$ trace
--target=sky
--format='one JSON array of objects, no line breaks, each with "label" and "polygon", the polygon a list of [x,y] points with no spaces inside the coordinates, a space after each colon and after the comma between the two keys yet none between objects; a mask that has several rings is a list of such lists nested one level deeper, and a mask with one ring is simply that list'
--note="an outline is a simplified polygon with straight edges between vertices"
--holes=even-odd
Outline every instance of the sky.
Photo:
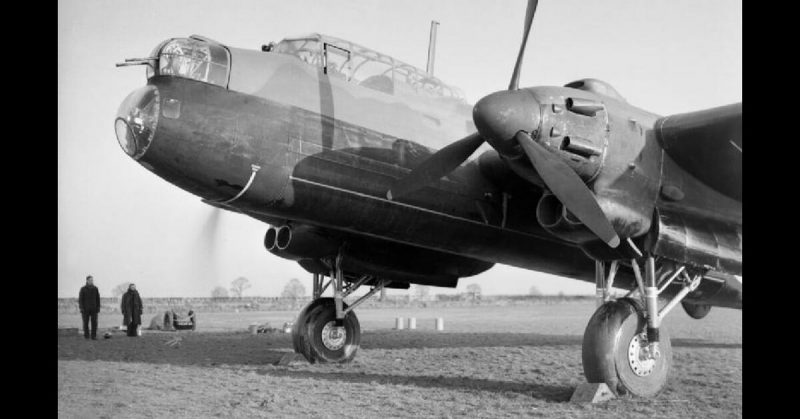
[{"label": "sky", "polygon": [[[118,107],[127,94],[146,83],[144,66],[116,68],[114,64],[127,58],[144,57],[163,39],[200,34],[234,47],[259,49],[262,44],[316,31],[355,42],[424,69],[426,65],[430,20],[439,21],[435,76],[462,89],[470,103],[508,85],[521,38],[526,2],[522,0],[416,0],[394,1],[360,0],[207,1],[99,0],[59,0],[58,5],[58,297],[75,297],[89,273],[105,297],[120,283],[135,282],[143,297],[201,297],[243,275],[253,284],[244,295],[278,296],[289,278],[299,278],[311,289],[310,275],[295,263],[269,254],[262,245],[267,225],[242,215],[227,212],[219,214],[196,197],[160,179],[132,160],[121,150],[114,135],[113,122]],[[742,2],[721,0],[622,1],[540,0],[523,63],[520,86],[560,85],[589,76],[609,82],[632,105],[663,115],[692,111],[742,101]],[[487,294],[526,294],[533,285],[544,293],[593,294],[594,284],[498,265],[486,273],[461,280],[457,289],[433,288],[434,293],[461,292],[474,282]],[[210,218],[218,216],[215,230]]]}]

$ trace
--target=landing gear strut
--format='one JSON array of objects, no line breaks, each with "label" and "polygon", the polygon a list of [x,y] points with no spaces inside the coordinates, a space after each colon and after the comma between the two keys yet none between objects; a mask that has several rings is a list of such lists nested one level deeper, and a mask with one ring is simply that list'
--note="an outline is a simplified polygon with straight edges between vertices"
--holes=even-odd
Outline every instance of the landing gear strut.
[{"label": "landing gear strut", "polygon": [[[663,318],[690,292],[697,288],[702,278],[699,274],[690,277],[684,266],[677,267],[671,264],[664,264],[657,279],[654,257],[646,254],[644,276],[636,259],[630,261],[638,285],[622,299],[614,300],[611,296],[611,289],[618,262],[612,262],[610,275],[606,281],[605,262],[596,262],[596,286],[599,306],[587,325],[583,338],[582,357],[585,378],[591,383],[606,383],[615,394],[631,394],[643,397],[653,397],[665,388],[672,361],[672,355],[669,335],[661,325]],[[677,278],[684,287],[662,309],[658,309],[658,296]]]},{"label": "landing gear strut", "polygon": [[[311,363],[349,363],[355,356],[360,344],[360,324],[353,309],[383,288],[388,282],[366,275],[345,283],[345,277],[341,267],[341,255],[334,260],[330,280],[326,283],[323,275],[314,274],[313,293],[314,300],[300,312],[292,328],[292,336],[294,351],[301,354]],[[369,292],[349,305],[343,300],[361,286],[368,283],[374,284]],[[334,297],[321,297],[325,290],[332,285]]]}]

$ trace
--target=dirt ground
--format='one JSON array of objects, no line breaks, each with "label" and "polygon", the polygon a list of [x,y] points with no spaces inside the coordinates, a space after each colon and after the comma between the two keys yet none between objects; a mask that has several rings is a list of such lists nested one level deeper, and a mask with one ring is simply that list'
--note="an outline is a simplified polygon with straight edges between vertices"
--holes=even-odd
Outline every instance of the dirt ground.
[{"label": "dirt ground", "polygon": [[[655,399],[622,398],[595,405],[578,405],[567,402],[576,386],[582,382],[581,349],[582,333],[595,307],[592,301],[512,307],[377,309],[356,311],[362,326],[361,350],[349,365],[310,365],[302,362],[280,367],[272,364],[291,351],[290,335],[281,333],[249,335],[247,325],[266,322],[277,328],[297,314],[288,312],[198,313],[198,331],[171,332],[145,331],[139,339],[117,333],[109,340],[88,341],[77,335],[58,337],[58,417],[94,418],[159,417],[383,417],[681,417],[742,417],[742,312],[716,308],[703,320],[692,320],[678,307],[665,323],[672,337],[673,369],[667,389]],[[393,330],[396,317],[416,317],[418,330]],[[79,315],[59,315],[59,327],[80,327]],[[106,316],[100,318],[100,331],[119,324],[121,318]],[[434,331],[436,317],[444,317],[445,332]],[[164,344],[178,336],[181,342],[173,347]]]}]

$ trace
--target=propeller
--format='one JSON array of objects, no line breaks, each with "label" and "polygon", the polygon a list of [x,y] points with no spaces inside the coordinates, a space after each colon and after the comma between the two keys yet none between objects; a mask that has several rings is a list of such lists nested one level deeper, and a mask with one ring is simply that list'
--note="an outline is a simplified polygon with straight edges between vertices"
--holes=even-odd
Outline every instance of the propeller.
[{"label": "propeller", "polygon": [[395,182],[387,193],[387,198],[392,199],[419,189],[453,171],[461,164],[486,140],[503,156],[520,155],[517,146],[520,146],[547,187],[562,203],[566,209],[602,240],[614,249],[619,245],[620,239],[600,207],[593,193],[572,168],[559,156],[535,141],[528,133],[537,129],[541,120],[540,105],[529,92],[518,88],[523,56],[537,6],[538,0],[530,0],[527,5],[523,37],[508,90],[493,93],[478,101],[473,110],[473,120],[478,131],[436,152],[407,176]]},{"label": "propeller", "polygon": [[477,133],[473,133],[445,147],[432,155],[416,168],[406,177],[394,183],[387,193],[387,197],[390,201],[396,196],[401,196],[441,178],[451,172],[467,159],[485,140]]},{"label": "propeller", "polygon": [[615,248],[620,244],[620,239],[597,202],[594,195],[572,168],[563,161],[561,157],[550,152],[543,146],[536,142],[524,131],[519,131],[515,137],[548,188],[565,207],[590,230],[611,247]]},{"label": "propeller", "polygon": [[538,4],[538,0],[529,0],[526,11],[525,23],[522,41],[520,47],[517,59],[509,86],[508,90],[518,90],[518,86],[522,62],[529,33],[531,28],[534,15]]},{"label": "propeller", "polygon": [[222,249],[220,245],[220,226],[223,210],[217,207],[205,208],[203,224],[192,240],[192,246],[185,249],[185,255],[179,256],[191,261],[191,263],[181,263],[182,268],[181,273],[187,284],[191,284],[192,288],[208,287],[209,291],[219,280],[218,252]]},{"label": "propeller", "polygon": [[212,207],[209,212],[200,234],[200,239],[203,252],[205,257],[213,257],[214,249],[219,229],[218,227],[220,218],[223,211],[218,207]]}]

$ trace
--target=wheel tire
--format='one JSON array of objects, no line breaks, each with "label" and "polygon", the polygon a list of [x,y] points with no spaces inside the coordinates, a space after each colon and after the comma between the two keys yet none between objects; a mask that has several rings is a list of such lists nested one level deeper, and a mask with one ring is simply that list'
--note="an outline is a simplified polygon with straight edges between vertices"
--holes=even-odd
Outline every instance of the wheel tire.
[{"label": "wheel tire", "polygon": [[313,309],[322,304],[326,304],[324,300],[334,300],[329,297],[324,298],[320,298],[313,301],[304,307],[299,313],[292,327],[292,338],[293,348],[296,353],[303,354],[308,359],[310,355],[304,352],[306,347],[305,342],[306,330],[306,326],[308,322],[308,315]]},{"label": "wheel tire", "polygon": [[639,301],[624,298],[619,300],[606,303],[599,307],[590,320],[584,334],[582,352],[584,375],[589,383],[606,383],[615,394],[631,394],[642,397],[653,397],[662,391],[666,385],[672,361],[670,338],[663,325],[659,329],[659,348],[661,355],[655,362],[648,374],[641,376],[635,373],[629,361],[629,349],[635,336],[646,332],[647,325],[642,305]]},{"label": "wheel tire", "polygon": [[335,340],[331,342],[332,347],[328,346],[323,336],[330,327],[334,327],[336,320],[336,311],[333,299],[327,297],[323,303],[313,308],[308,314],[308,322],[306,326],[306,333],[303,353],[311,363],[350,363],[356,355],[360,342],[360,324],[357,317],[353,311],[348,312],[343,321],[345,336],[343,341],[339,342]]},{"label": "wheel tire", "polygon": [[694,319],[701,319],[707,316],[711,309],[711,305],[703,304],[693,304],[682,301],[681,304],[684,310],[688,315]]}]

